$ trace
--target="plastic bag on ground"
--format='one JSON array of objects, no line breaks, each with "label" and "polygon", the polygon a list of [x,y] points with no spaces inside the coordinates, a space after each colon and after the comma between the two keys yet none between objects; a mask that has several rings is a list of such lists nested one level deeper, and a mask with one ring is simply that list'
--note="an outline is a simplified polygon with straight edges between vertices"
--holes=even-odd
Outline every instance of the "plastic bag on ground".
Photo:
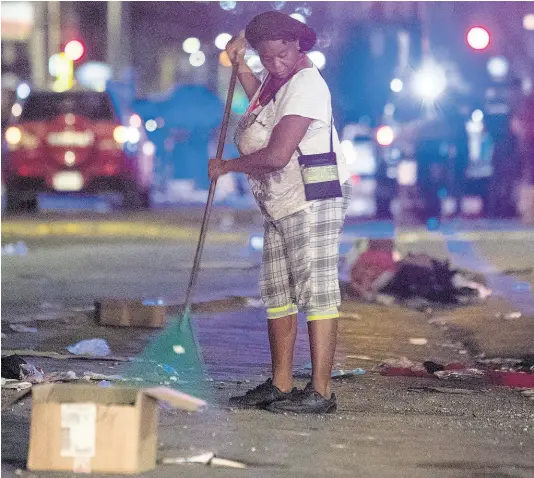
[{"label": "plastic bag on ground", "polygon": [[96,338],[95,339],[83,340],[73,345],[68,346],[67,349],[69,352],[75,355],[82,355],[94,357],[104,357],[111,354],[111,350],[107,342],[104,339]]}]

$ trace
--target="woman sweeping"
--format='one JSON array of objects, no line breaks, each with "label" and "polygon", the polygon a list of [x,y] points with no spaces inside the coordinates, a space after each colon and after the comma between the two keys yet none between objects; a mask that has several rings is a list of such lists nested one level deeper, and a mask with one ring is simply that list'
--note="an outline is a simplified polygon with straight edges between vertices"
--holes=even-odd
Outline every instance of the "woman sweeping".
[{"label": "woman sweeping", "polygon": [[[336,345],[340,298],[338,279],[339,239],[350,194],[349,174],[333,122],[330,92],[323,78],[306,54],[315,44],[316,34],[310,27],[280,12],[272,11],[255,16],[243,34],[234,37],[226,48],[233,65],[238,64],[238,77],[250,101],[249,107],[238,126],[235,140],[241,156],[232,160],[210,159],[209,174],[211,181],[229,172],[241,172],[247,175],[252,192],[264,218],[264,247],[260,276],[260,287],[262,299],[267,309],[268,329],[272,363],[272,378],[243,395],[230,398],[230,406],[265,408],[273,412],[330,413],[337,409],[336,397],[331,390],[331,373]],[[293,389],[293,354],[297,331],[297,312],[306,314],[310,344],[312,367],[312,381],[302,390]],[[255,76],[244,60],[246,41],[257,51],[267,74],[262,82]]]}]

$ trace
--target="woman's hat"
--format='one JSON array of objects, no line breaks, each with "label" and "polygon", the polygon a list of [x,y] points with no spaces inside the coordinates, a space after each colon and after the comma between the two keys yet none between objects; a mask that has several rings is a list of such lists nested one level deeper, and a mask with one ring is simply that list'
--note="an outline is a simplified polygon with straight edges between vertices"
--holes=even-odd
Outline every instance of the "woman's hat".
[{"label": "woman's hat", "polygon": [[263,41],[276,40],[284,38],[288,36],[293,36],[299,40],[301,51],[308,51],[312,49],[316,42],[316,35],[315,31],[305,24],[283,13],[276,11],[268,11],[255,16],[245,29],[245,37],[252,47],[256,48],[259,43]]}]

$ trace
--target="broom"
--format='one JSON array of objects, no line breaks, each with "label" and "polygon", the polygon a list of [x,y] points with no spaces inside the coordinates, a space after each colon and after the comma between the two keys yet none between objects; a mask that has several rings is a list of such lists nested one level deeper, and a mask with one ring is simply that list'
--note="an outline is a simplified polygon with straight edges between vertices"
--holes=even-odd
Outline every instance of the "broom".
[{"label": "broom", "polygon": [[[145,349],[140,358],[133,363],[129,364],[128,371],[129,376],[140,376],[145,380],[157,381],[159,378],[164,379],[163,384],[171,386],[175,386],[184,392],[193,393],[206,399],[207,388],[204,379],[204,365],[199,345],[191,323],[191,303],[193,291],[196,283],[213,203],[216,181],[211,181],[208,197],[204,212],[200,233],[184,304],[183,311],[180,316],[171,319],[166,329],[155,338]],[[222,159],[231,108],[237,77],[237,66],[233,65],[216,155],[216,159]]]}]

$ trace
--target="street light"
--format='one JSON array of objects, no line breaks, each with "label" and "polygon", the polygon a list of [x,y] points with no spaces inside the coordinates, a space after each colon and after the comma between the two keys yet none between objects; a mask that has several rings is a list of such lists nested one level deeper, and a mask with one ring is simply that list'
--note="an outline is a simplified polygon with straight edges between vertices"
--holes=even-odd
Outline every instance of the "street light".
[{"label": "street light", "polygon": [[426,102],[433,102],[444,93],[447,85],[447,81],[445,73],[443,69],[434,63],[428,63],[415,73],[413,80],[413,89],[415,94],[420,97]]}]

